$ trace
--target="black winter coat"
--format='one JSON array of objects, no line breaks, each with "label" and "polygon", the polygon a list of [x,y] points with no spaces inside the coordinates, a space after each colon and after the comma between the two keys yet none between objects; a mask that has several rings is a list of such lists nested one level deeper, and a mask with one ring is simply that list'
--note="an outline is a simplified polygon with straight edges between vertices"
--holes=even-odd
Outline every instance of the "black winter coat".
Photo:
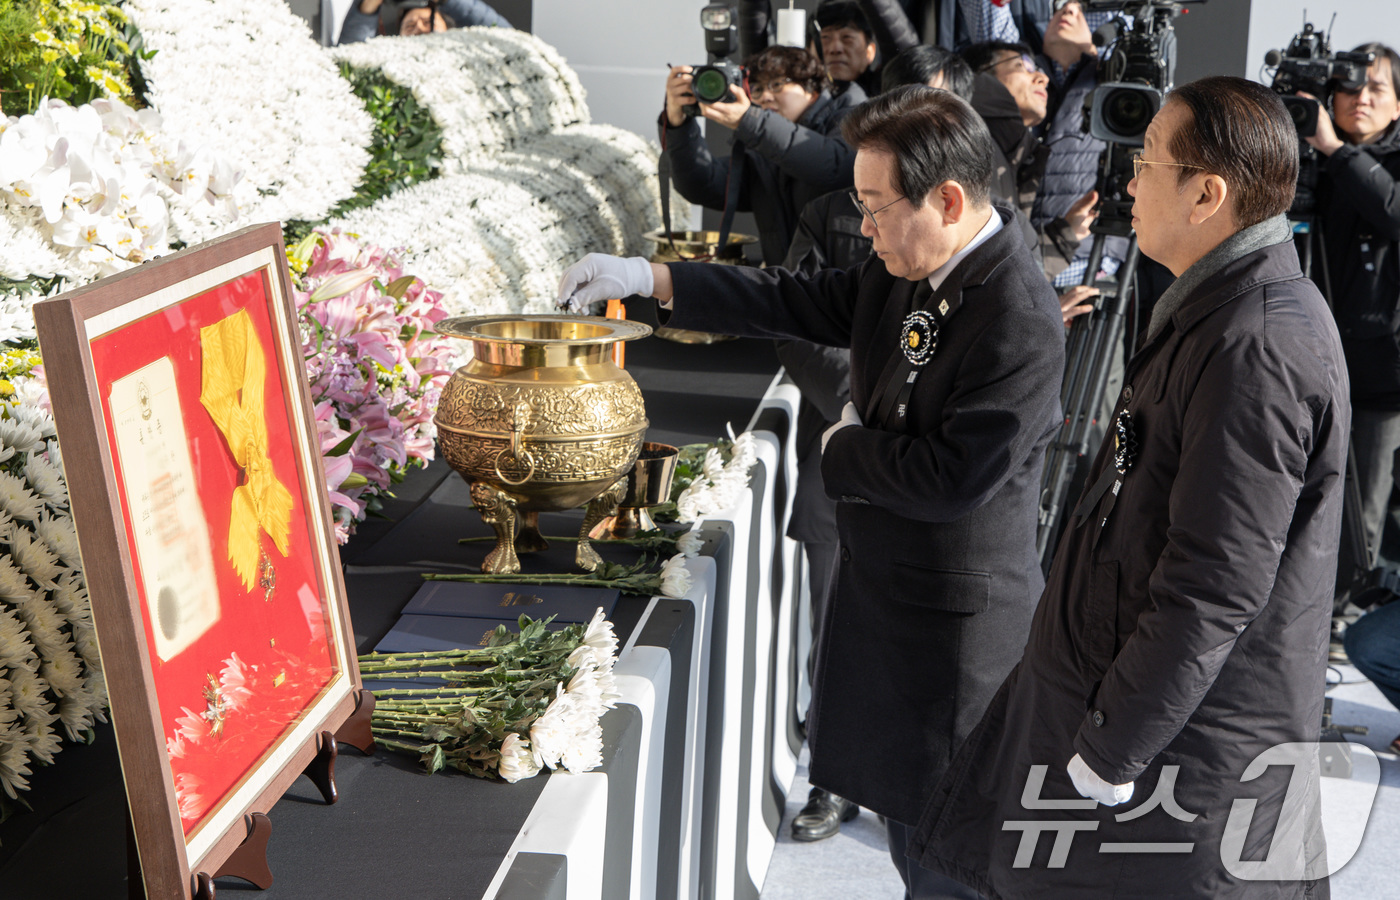
[{"label": "black winter coat", "polygon": [[[1232,804],[1247,798],[1260,801],[1236,860],[1263,860],[1293,769],[1276,765],[1254,780],[1241,782],[1248,764],[1278,743],[1316,741],[1320,729],[1350,413],[1340,342],[1323,298],[1300,271],[1296,251],[1289,241],[1248,254],[1209,277],[1183,301],[1164,329],[1130,361],[1118,409],[1130,412],[1137,448],[1114,504],[1097,504],[1084,524],[1066,529],[1023,656],[934,794],[911,847],[911,856],[993,898],[1279,898],[1307,896],[1300,881],[1244,881],[1221,862]],[[1066,764],[1077,753],[1110,784],[1136,783],[1133,798],[1121,807],[1053,808],[1022,802],[1033,774],[1043,771],[1044,782],[1032,799],[1083,802],[1068,779]],[[1029,865],[1015,863],[1023,830],[1004,829],[1005,822],[1069,822],[1078,827],[1061,863],[1047,865],[1053,835],[1041,835]],[[1191,843],[1189,852],[1130,853],[1101,851],[1102,844]],[[1304,752],[1299,797],[1317,801],[1317,750]],[[1170,778],[1176,766],[1173,796],[1188,823],[1147,802]],[[1114,440],[1106,440],[1088,479],[1094,483],[1114,459]],[[1301,865],[1305,857],[1301,840],[1272,851]]]},{"label": "black winter coat", "polygon": [[[798,463],[797,485],[787,535],[793,539],[811,543],[836,544],[835,502],[826,495],[821,474],[820,435],[839,418],[844,405],[850,398],[850,356],[848,348],[822,346],[799,340],[779,340],[775,342],[778,358],[803,397],[799,407],[795,446]],[[804,209],[783,267],[810,278],[823,268],[849,269],[862,263],[870,256],[872,241],[861,233],[862,215],[844,190],[819,197]]]},{"label": "black winter coat", "polygon": [[[1353,403],[1360,408],[1400,411],[1400,126],[1392,126],[1388,134],[1373,145],[1345,145],[1324,161],[1318,187],[1317,208],[1321,218],[1333,305],[1350,371]],[[1323,279],[1315,259],[1313,276],[1320,284]]]},{"label": "black winter coat", "polygon": [[[808,202],[829,191],[852,188],[855,151],[840,136],[840,123],[847,114],[867,98],[857,85],[834,97],[824,91],[796,124],[755,105],[744,114],[734,134],[743,145],[745,157],[738,189],[737,211],[753,211],[757,223],[763,260],[768,265],[779,265],[788,250],[800,212]],[[695,119],[688,119],[679,127],[671,127],[662,113],[662,145],[670,152],[673,182],[683,198],[711,209],[724,210],[731,158],[714,158]]]},{"label": "black winter coat", "polygon": [[897,433],[872,422],[889,365],[900,354],[902,325],[913,304],[915,283],[891,276],[877,256],[852,271],[826,270],[809,280],[779,269],[672,264],[676,298],[670,326],[762,337],[791,337],[851,349],[851,397],[867,427],[847,427],[832,435],[821,463],[825,484],[838,503],[839,570],[817,648],[816,690],[808,720],[813,783],[911,826],[958,744],[966,737],[1023,648],[1031,612],[1043,582],[1034,544],[1043,449],[1061,421],[1058,395],[1063,369],[1063,326],[1057,301],[1014,228],[1005,227],[961,262],[944,285],[950,294],[961,285],[961,306],[941,326],[937,349],[913,386],[907,433]]}]

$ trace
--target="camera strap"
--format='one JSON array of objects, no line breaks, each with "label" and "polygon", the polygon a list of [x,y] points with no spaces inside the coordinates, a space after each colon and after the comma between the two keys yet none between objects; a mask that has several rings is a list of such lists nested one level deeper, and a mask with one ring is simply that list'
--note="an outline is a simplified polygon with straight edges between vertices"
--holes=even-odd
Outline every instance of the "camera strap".
[{"label": "camera strap", "polygon": [[660,200],[663,223],[663,232],[672,253],[679,259],[685,259],[675,245],[671,222],[670,199],[671,173],[671,163],[669,153],[665,145],[665,133],[663,125],[662,134],[662,146],[658,162],[658,175]]},{"label": "camera strap", "polygon": [[740,187],[742,183],[746,148],[741,140],[736,139],[733,143],[729,160],[729,170],[726,185],[724,207],[722,215],[719,237],[715,252],[718,257],[727,245],[738,203]]}]

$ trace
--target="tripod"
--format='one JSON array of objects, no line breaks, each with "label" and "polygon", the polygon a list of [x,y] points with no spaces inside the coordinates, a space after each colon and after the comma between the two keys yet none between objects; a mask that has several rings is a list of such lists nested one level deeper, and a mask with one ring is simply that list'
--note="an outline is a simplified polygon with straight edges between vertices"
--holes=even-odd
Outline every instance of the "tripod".
[{"label": "tripod", "polygon": [[[1126,258],[1118,271],[1116,290],[1100,296],[1094,311],[1072,322],[1066,348],[1066,369],[1061,398],[1065,421],[1058,435],[1049,447],[1043,472],[1037,541],[1037,550],[1044,570],[1048,570],[1058,539],[1064,504],[1078,460],[1088,451],[1090,431],[1102,403],[1116,346],[1122,341],[1126,314],[1134,294],[1133,287],[1139,254],[1136,236],[1130,228],[1125,231],[1130,240]],[[1096,222],[1094,239],[1083,284],[1093,284],[1102,258],[1105,234],[1122,232],[1111,223],[1100,231]]]}]

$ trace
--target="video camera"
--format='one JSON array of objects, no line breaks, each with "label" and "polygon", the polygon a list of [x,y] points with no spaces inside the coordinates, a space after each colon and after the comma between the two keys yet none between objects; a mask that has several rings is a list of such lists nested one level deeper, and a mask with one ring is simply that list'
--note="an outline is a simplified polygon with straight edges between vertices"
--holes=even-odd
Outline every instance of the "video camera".
[{"label": "video camera", "polygon": [[[1294,122],[1300,137],[1310,137],[1316,133],[1321,103],[1327,103],[1335,89],[1359,90],[1366,80],[1367,69],[1374,60],[1374,53],[1330,52],[1330,37],[1315,30],[1313,24],[1305,22],[1302,31],[1293,38],[1286,51],[1270,50],[1265,57],[1265,66],[1274,70],[1271,89],[1280,95]],[[1298,91],[1308,92],[1318,99],[1295,96]]]},{"label": "video camera", "polygon": [[1106,142],[1097,189],[1100,197],[1099,215],[1093,227],[1094,232],[1124,236],[1131,234],[1131,209],[1133,201],[1126,189],[1133,176],[1130,148],[1142,146],[1146,128],[1162,104],[1165,93],[1173,84],[1175,64],[1175,37],[1172,20],[1183,11],[1184,3],[1206,0],[1086,0],[1085,11],[1111,11],[1122,12],[1093,33],[1095,46],[1108,49],[1100,54],[1097,86],[1085,99],[1085,128],[1093,137]]},{"label": "video camera", "polygon": [[705,34],[705,44],[710,60],[707,64],[693,67],[691,88],[698,102],[683,106],[684,115],[693,117],[699,115],[699,103],[733,102],[736,98],[731,88],[744,85],[744,70],[728,58],[738,47],[738,31],[735,13],[731,7],[722,3],[712,3],[702,8],[700,18]]},{"label": "video camera", "polygon": [[1141,147],[1146,127],[1161,106],[1163,96],[1173,83],[1175,62],[1173,18],[1182,13],[1185,3],[1206,0],[1086,0],[1085,11],[1117,11],[1132,16],[1132,24],[1122,15],[1116,16],[1093,33],[1094,44],[1109,51],[1101,54],[1098,71],[1098,84],[1086,102],[1090,134],[1106,142]]}]

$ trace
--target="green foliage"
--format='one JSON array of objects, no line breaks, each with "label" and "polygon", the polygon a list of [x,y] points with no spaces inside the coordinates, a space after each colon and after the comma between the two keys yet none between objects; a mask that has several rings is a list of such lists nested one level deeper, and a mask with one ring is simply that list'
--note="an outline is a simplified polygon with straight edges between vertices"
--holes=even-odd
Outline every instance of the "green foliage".
[{"label": "green foliage", "polygon": [[[341,72],[374,120],[369,162],[363,178],[354,195],[338,204],[329,214],[328,219],[370,205],[379,199],[403,188],[437,177],[440,171],[442,156],[442,130],[409,89],[391,82],[379,70],[354,68],[342,62]],[[291,244],[305,237],[318,223],[297,221],[285,223],[286,243]]]},{"label": "green foliage", "polygon": [[104,95],[132,102],[127,66],[133,52],[126,39],[131,32],[125,12],[107,0],[0,0],[0,106],[7,115],[22,115],[33,112],[43,97],[59,98],[77,106]]}]

